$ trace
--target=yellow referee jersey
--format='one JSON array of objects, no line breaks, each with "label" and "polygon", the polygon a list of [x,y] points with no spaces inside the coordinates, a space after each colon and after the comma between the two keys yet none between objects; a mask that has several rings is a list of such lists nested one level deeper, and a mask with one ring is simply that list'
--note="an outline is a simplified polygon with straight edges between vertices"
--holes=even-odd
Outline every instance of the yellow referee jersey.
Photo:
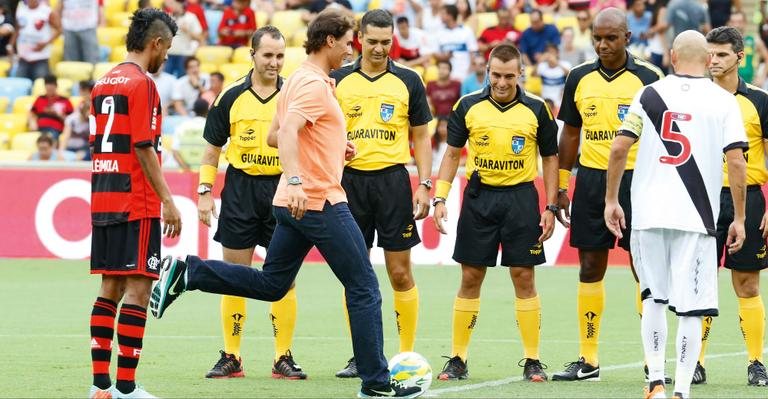
[{"label": "yellow referee jersey", "polygon": [[[624,67],[616,71],[606,71],[601,65],[598,59],[584,63],[572,69],[566,79],[562,102],[557,118],[569,125],[581,128],[580,155],[579,163],[584,166],[596,169],[607,170],[611,144],[635,95],[642,87],[664,77],[660,70],[648,62],[638,59],[627,52],[627,61]],[[633,145],[628,156],[626,169],[630,170],[634,168],[637,150],[637,145]]]},{"label": "yellow referee jersey", "polygon": [[360,57],[356,61],[331,72],[330,76],[336,80],[336,96],[346,119],[347,137],[356,145],[357,155],[346,166],[365,171],[378,170],[397,164],[407,164],[410,160],[409,127],[427,124],[432,119],[423,82],[416,72],[398,63],[388,60],[386,71],[378,76],[370,77],[361,72],[360,65]]},{"label": "yellow referee jersey", "polygon": [[217,98],[208,114],[203,136],[212,145],[221,147],[229,141],[229,145],[226,151],[226,159],[234,167],[252,175],[278,175],[282,172],[277,149],[267,146],[268,130],[276,113],[277,97],[283,82],[282,78],[278,77],[276,91],[267,98],[262,98],[252,90],[251,71],[247,75],[225,88]]},{"label": "yellow referee jersey", "polygon": [[[764,140],[768,138],[768,93],[757,87],[747,83],[739,77],[739,83],[735,95],[740,107],[745,130],[747,136],[749,148],[744,154],[747,165],[747,185],[762,185],[768,182],[768,170],[766,170]],[[723,162],[724,186],[728,187],[727,163]]]},{"label": "yellow referee jersey", "polygon": [[525,92],[518,85],[516,98],[508,104],[500,104],[491,97],[490,85],[483,89],[463,96],[455,105],[449,117],[447,144],[457,148],[463,148],[469,139],[469,147],[466,167],[467,179],[476,169],[479,173],[483,184],[494,186],[510,186],[534,180],[538,173],[538,164],[537,155],[546,156],[556,155],[558,151],[557,138],[558,127],[550,111],[542,99]]}]

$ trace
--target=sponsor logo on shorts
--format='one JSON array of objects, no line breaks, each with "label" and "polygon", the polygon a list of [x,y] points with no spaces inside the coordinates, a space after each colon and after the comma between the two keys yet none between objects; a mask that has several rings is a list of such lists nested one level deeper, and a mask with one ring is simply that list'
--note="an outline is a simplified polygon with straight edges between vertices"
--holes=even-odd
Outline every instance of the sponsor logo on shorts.
[{"label": "sponsor logo on shorts", "polygon": [[766,245],[763,245],[758,251],[756,255],[756,258],[759,259],[765,259],[767,250]]},{"label": "sponsor logo on shorts", "polygon": [[158,267],[160,263],[160,259],[155,252],[147,261],[147,265],[150,270],[158,270]]},{"label": "sponsor logo on shorts", "polygon": [[543,250],[542,245],[541,243],[536,243],[529,249],[529,253],[532,255],[539,255],[541,254]]},{"label": "sponsor logo on shorts", "polygon": [[409,238],[413,236],[413,232],[414,226],[413,224],[408,224],[408,225],[403,232],[402,235],[403,238]]}]

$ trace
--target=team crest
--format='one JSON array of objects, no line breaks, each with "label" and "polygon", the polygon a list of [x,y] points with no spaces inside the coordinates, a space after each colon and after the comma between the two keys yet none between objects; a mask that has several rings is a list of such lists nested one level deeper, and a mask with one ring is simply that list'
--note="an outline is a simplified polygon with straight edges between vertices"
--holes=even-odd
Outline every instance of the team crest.
[{"label": "team crest", "polygon": [[514,154],[520,154],[522,151],[524,147],[525,143],[525,137],[519,136],[513,136],[512,141],[512,150]]},{"label": "team crest", "polygon": [[627,114],[629,109],[629,105],[625,104],[619,104],[618,107],[617,114],[619,119],[623,122]]},{"label": "team crest", "polygon": [[385,122],[389,122],[393,116],[394,114],[394,105],[390,104],[382,103],[380,107],[380,115],[381,119]]}]

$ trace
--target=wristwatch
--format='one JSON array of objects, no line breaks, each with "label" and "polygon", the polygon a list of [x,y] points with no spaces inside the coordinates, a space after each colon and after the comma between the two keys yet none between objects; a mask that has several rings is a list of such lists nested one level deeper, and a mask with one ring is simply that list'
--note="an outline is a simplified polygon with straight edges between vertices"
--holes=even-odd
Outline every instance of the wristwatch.
[{"label": "wristwatch", "polygon": [[445,198],[437,197],[435,197],[432,202],[432,206],[435,207],[438,203],[442,203],[445,204],[446,200]]},{"label": "wristwatch", "polygon": [[204,184],[200,184],[197,189],[198,196],[199,195],[204,195],[211,192],[212,190],[212,188]]},{"label": "wristwatch", "polygon": [[425,186],[428,190],[431,190],[433,186],[433,183],[431,179],[429,178],[427,178],[423,180],[418,184]]},{"label": "wristwatch", "polygon": [[302,181],[300,177],[298,176],[292,176],[287,178],[287,184],[290,185],[301,185],[302,183]]},{"label": "wristwatch", "polygon": [[560,209],[558,205],[552,204],[548,204],[547,206],[546,204],[545,210],[550,211],[554,214],[556,215],[558,214]]}]

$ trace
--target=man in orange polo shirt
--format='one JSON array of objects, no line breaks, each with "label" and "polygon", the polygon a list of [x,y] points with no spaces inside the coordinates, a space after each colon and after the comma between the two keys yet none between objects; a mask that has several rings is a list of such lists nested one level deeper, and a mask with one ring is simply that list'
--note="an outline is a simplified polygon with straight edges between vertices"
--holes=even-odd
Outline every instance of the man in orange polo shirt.
[{"label": "man in orange polo shirt", "polygon": [[341,185],[344,161],[355,156],[355,147],[346,140],[344,116],[334,94],[335,82],[328,75],[330,70],[339,68],[345,58],[352,54],[352,20],[334,9],[325,9],[309,26],[305,46],[308,58],[284,84],[270,131],[269,145],[277,145],[283,172],[273,203],[277,223],[262,271],[243,266],[189,256],[183,261],[167,257],[163,260],[160,279],[153,289],[150,306],[154,316],[160,318],[171,303],[185,291],[194,290],[245,297],[266,301],[276,301],[283,297],[293,282],[306,255],[313,246],[317,247],[345,288],[354,351],[362,384],[358,397],[416,397],[422,393],[420,387],[405,388],[390,378],[383,352],[381,297],[377,280],[370,262],[365,241],[347,205],[346,195]]}]

